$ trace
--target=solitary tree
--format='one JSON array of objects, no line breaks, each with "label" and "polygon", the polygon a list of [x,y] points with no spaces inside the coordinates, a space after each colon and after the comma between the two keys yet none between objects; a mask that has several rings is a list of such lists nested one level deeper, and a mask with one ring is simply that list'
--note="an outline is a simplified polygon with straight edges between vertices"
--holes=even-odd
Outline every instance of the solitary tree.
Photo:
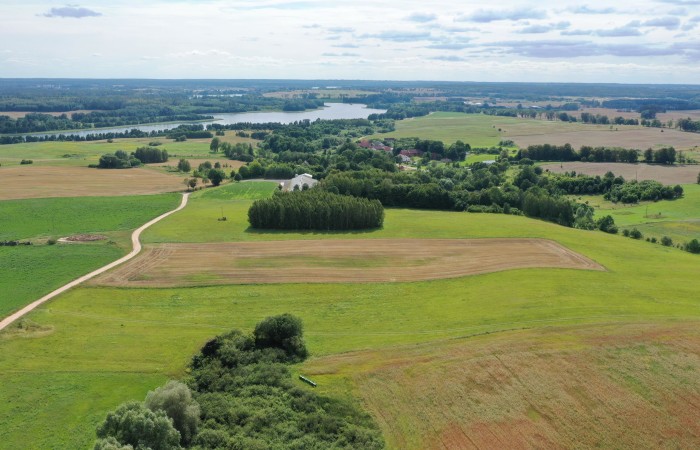
[{"label": "solitary tree", "polygon": [[188,160],[184,159],[180,159],[177,166],[179,171],[189,173],[191,170],[191,166]]},{"label": "solitary tree", "polygon": [[210,169],[207,174],[207,178],[211,181],[214,186],[219,186],[224,179],[225,179],[225,175],[223,171],[219,169]]},{"label": "solitary tree", "polygon": [[210,150],[213,152],[218,152],[220,144],[220,140],[218,137],[214,137],[211,142],[210,145]]}]

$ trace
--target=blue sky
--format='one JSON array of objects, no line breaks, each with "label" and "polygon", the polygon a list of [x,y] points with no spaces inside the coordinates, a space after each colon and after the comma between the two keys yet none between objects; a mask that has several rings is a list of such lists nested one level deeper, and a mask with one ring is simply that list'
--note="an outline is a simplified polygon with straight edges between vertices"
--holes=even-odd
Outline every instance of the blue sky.
[{"label": "blue sky", "polygon": [[504,1],[491,3],[463,1],[384,1],[380,0],[300,1],[263,0],[221,1],[150,1],[118,0],[77,3],[3,0],[0,6],[0,77],[197,78],[306,78],[487,81],[614,82],[633,83],[697,83],[700,78],[700,0],[619,0],[615,2],[574,1],[542,2]]}]

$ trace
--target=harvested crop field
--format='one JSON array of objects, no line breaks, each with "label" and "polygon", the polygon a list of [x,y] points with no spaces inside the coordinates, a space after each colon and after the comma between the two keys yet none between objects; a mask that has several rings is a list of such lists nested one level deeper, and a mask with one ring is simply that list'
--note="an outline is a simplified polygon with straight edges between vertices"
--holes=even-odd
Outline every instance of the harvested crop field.
[{"label": "harvested crop field", "polygon": [[700,437],[700,336],[696,322],[665,324],[640,324],[557,327],[515,331],[433,343],[341,354],[310,360],[300,369],[322,387],[333,380],[346,379],[356,388],[365,406],[378,422],[391,449],[568,448],[699,448]]},{"label": "harvested crop field", "polygon": [[[685,132],[673,129],[664,129],[627,126],[614,126],[613,131],[608,127],[597,125],[585,125],[586,129],[564,126],[554,127],[549,131],[539,132],[535,129],[531,130],[520,130],[521,127],[509,126],[508,133],[503,136],[514,141],[519,147],[526,147],[530,145],[545,144],[563,145],[568,143],[578,150],[581,146],[606,147],[618,147],[642,149],[672,146],[679,150],[688,150],[700,145],[700,134]],[[526,120],[521,121],[526,124]],[[555,124],[559,122],[550,122]]]},{"label": "harvested crop field", "polygon": [[84,167],[59,167],[23,165],[4,168],[0,168],[0,177],[3,182],[0,188],[0,200],[55,197],[138,195],[180,191],[184,190],[181,176],[169,175],[152,170],[139,168],[119,170],[107,170]]},{"label": "harvested crop field", "polygon": [[348,282],[402,282],[449,278],[521,268],[558,268],[604,270],[599,264],[552,241],[543,239],[375,239],[369,240],[318,240],[232,243],[164,244],[150,246],[138,257],[124,265],[95,279],[94,284],[117,286],[154,287],[190,286],[216,284],[319,283]]},{"label": "harvested crop field", "polygon": [[700,165],[680,165],[668,166],[644,164],[609,163],[566,162],[564,163],[555,163],[543,164],[542,168],[555,173],[561,173],[573,171],[582,174],[593,176],[602,176],[609,171],[613,173],[617,176],[622,176],[627,180],[655,180],[667,185],[684,184],[691,184],[696,183],[698,175],[700,172]]}]

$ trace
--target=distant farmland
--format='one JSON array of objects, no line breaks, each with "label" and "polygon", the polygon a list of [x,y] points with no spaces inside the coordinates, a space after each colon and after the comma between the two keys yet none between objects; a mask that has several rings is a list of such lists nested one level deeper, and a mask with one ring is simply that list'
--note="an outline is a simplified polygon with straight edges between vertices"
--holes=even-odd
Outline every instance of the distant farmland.
[{"label": "distant farmland", "polygon": [[107,170],[84,167],[58,167],[26,165],[0,168],[0,176],[4,182],[0,190],[0,200],[53,197],[101,196],[126,195],[138,195],[171,192],[184,190],[183,178],[176,175],[170,175],[151,170],[140,168],[117,170]]},{"label": "distant farmland", "polygon": [[555,173],[561,173],[574,171],[580,174],[584,174],[592,176],[602,176],[608,172],[612,172],[617,176],[621,176],[628,180],[655,180],[667,185],[684,184],[689,184],[696,183],[698,174],[700,171],[700,165],[667,166],[644,164],[606,163],[572,162],[566,162],[562,163],[553,163],[543,164],[542,168]]},{"label": "distant farmland", "polygon": [[700,134],[683,132],[673,129],[664,129],[633,126],[601,125],[532,119],[524,119],[476,114],[450,113],[438,112],[427,116],[408,119],[396,122],[396,131],[372,136],[379,139],[387,137],[418,137],[424,139],[442,140],[448,145],[458,140],[468,143],[473,147],[485,147],[496,146],[502,139],[514,141],[520,147],[546,143],[560,145],[568,143],[577,148],[583,145],[634,148],[645,149],[649,147],[674,146],[677,150],[688,150],[700,145]]}]

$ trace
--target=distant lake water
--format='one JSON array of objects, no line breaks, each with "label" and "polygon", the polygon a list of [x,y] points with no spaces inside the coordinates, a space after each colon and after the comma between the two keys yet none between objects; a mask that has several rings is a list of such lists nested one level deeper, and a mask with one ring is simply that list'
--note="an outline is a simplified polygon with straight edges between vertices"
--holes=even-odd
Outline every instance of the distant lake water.
[{"label": "distant lake water", "polygon": [[[325,107],[317,110],[298,112],[256,112],[211,114],[216,120],[195,123],[205,126],[215,123],[223,125],[238,123],[268,123],[273,122],[287,124],[298,121],[308,120],[313,121],[317,119],[331,120],[336,119],[366,119],[369,115],[385,113],[386,110],[368,108],[365,104],[326,103]],[[59,134],[78,136],[101,133],[121,133],[136,129],[146,132],[170,130],[179,126],[194,123],[185,121],[165,124],[133,125],[112,128],[90,129],[71,131],[67,131],[60,133],[55,132],[31,134],[33,136],[47,136]]]}]

